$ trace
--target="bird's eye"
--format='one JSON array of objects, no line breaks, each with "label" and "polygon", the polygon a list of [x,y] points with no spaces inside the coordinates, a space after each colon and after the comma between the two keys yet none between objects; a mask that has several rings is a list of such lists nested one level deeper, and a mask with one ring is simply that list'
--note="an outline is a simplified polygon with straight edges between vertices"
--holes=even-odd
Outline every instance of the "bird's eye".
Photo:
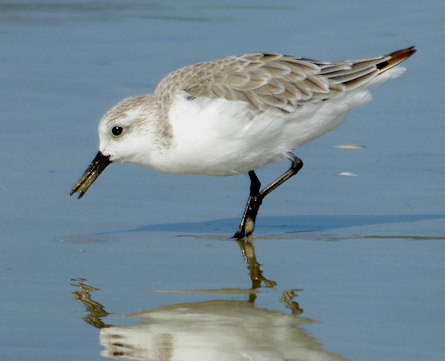
[{"label": "bird's eye", "polygon": [[122,134],[123,130],[123,127],[119,126],[114,126],[111,130],[111,131],[114,136],[118,136]]}]

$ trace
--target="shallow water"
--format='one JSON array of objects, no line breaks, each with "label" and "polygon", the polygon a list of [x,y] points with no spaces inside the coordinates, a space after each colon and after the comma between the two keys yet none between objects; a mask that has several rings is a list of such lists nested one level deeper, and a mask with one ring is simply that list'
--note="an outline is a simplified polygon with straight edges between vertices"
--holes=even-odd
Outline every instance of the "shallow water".
[{"label": "shallow water", "polygon": [[[60,1],[31,1],[0,2],[0,107],[2,116],[0,202],[1,247],[0,260],[0,347],[3,360],[96,360],[108,358],[135,360],[420,360],[442,360],[445,352],[444,261],[445,241],[444,122],[442,43],[445,31],[441,1],[349,2],[312,2],[220,1]],[[254,50],[276,51],[328,61],[377,55],[415,44],[420,51],[406,63],[407,73],[376,90],[373,103],[352,112],[342,127],[295,152],[306,162],[301,173],[267,198],[259,214],[254,244],[231,241],[248,192],[248,177],[223,178],[166,175],[128,165],[111,165],[81,201],[68,197],[69,190],[97,151],[97,123],[102,114],[117,101],[128,96],[152,91],[159,80],[170,71],[191,63]],[[285,161],[257,172],[265,184],[287,168]],[[362,145],[364,149],[352,150],[334,148],[344,144]],[[355,173],[355,177],[337,176],[343,172]]]}]

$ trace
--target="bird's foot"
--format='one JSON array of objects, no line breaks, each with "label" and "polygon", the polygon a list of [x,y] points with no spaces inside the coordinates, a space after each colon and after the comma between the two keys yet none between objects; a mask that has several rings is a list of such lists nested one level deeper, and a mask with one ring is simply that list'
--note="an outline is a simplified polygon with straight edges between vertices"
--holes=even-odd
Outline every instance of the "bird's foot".
[{"label": "bird's foot", "polygon": [[249,217],[247,217],[242,220],[240,225],[237,231],[233,236],[232,238],[240,240],[241,239],[248,238],[253,232],[255,227],[255,223],[253,219]]},{"label": "bird's foot", "polygon": [[253,234],[255,227],[255,223],[257,214],[262,202],[262,198],[260,194],[255,196],[250,196],[247,203],[244,213],[237,231],[232,238],[237,239],[242,239],[247,238]]}]

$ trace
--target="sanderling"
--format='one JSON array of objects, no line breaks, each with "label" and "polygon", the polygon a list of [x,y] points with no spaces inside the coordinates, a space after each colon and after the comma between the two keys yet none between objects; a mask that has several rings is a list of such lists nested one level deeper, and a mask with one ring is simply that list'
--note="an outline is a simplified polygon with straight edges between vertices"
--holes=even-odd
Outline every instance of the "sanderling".
[{"label": "sanderling", "polygon": [[[241,239],[253,233],[257,214],[264,197],[297,173],[304,164],[291,151],[339,126],[349,110],[371,100],[370,89],[400,75],[405,69],[397,66],[416,52],[413,46],[384,56],[337,62],[323,62],[290,56],[257,52],[191,65],[172,72],[160,82],[153,94],[136,96],[124,99],[105,114],[99,124],[100,151],[72,189],[71,194],[78,192],[80,199],[103,170],[112,162],[127,162],[173,174],[198,174],[214,176],[229,176],[247,172],[250,178],[250,194],[239,226],[233,238]],[[291,161],[291,167],[263,190],[254,170],[285,157]]]}]

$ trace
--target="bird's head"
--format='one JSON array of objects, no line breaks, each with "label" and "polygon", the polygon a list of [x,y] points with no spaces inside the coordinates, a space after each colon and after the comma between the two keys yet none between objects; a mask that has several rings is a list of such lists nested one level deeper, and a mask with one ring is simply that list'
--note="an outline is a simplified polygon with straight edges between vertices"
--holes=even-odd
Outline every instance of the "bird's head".
[{"label": "bird's head", "polygon": [[86,170],[72,189],[70,194],[79,193],[79,198],[82,197],[106,167],[113,162],[130,163],[138,164],[143,166],[149,163],[150,149],[156,145],[157,134],[160,130],[159,107],[155,96],[151,95],[142,95],[124,99],[112,108],[104,115],[99,124],[99,151]]}]

